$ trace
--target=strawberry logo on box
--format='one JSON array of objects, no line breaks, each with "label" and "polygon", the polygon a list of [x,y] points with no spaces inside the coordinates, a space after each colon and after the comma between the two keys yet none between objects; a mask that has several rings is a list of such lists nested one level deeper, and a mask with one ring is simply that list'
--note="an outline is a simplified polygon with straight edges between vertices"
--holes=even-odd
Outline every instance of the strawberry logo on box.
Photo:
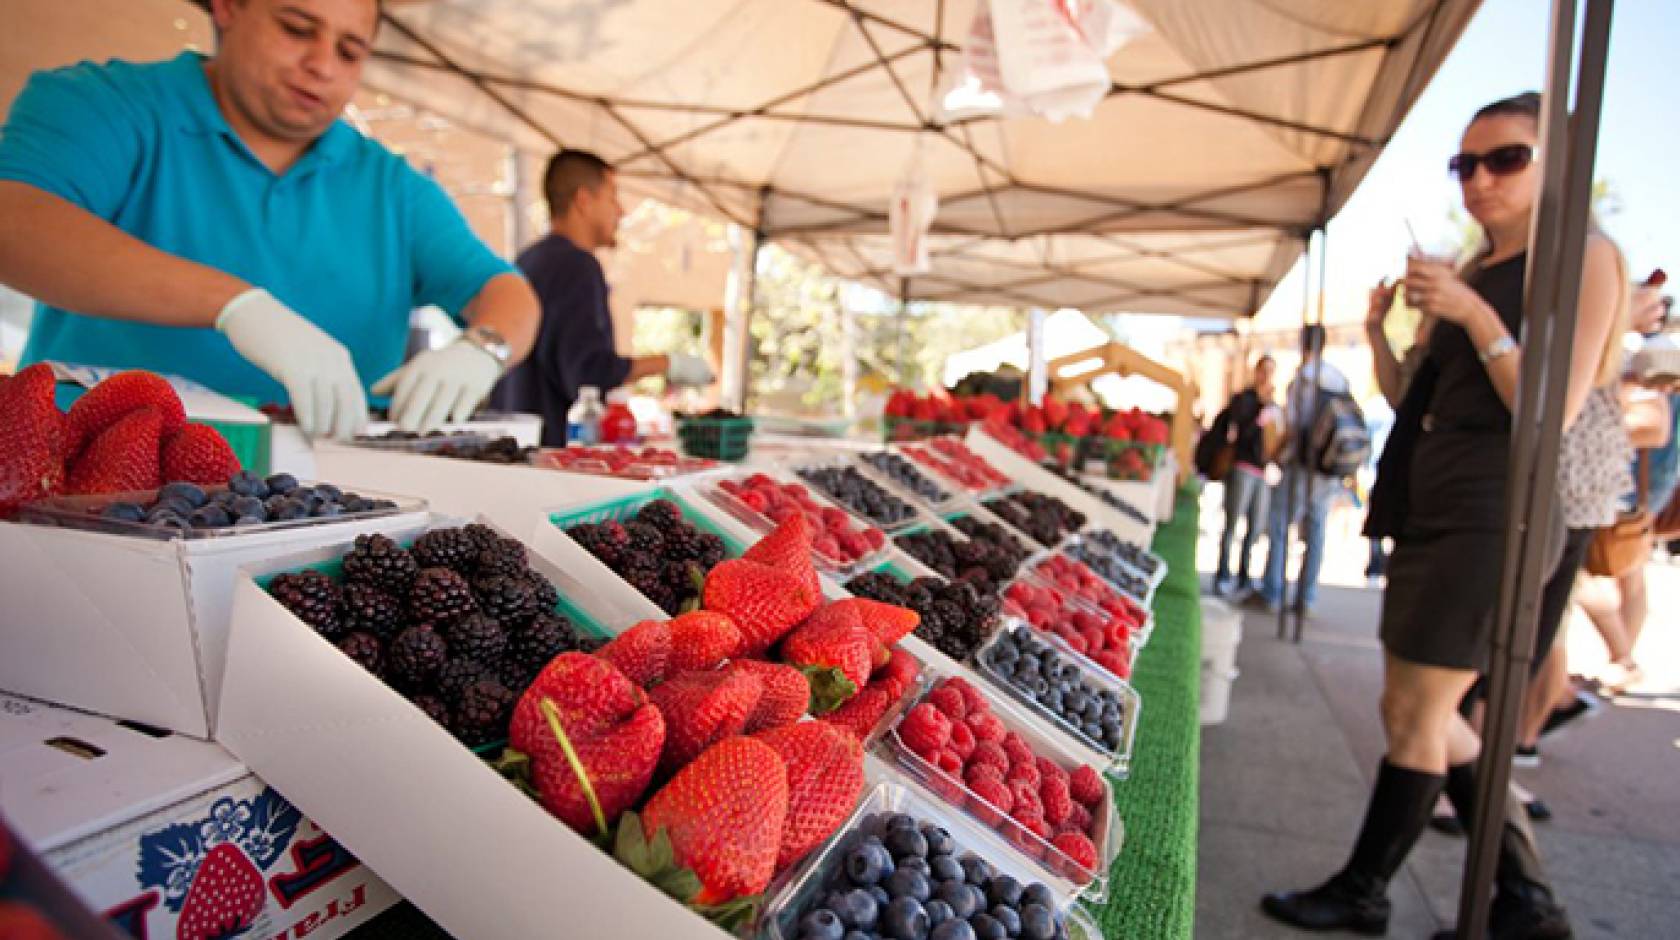
[{"label": "strawberry logo on box", "polygon": [[266,788],[250,800],[219,799],[202,820],[174,823],[140,838],[138,880],[141,885],[159,890],[165,908],[178,914],[176,937],[180,940],[210,940],[237,936],[250,929],[265,906],[266,892],[262,873],[278,860],[294,838],[303,815],[271,789]]}]

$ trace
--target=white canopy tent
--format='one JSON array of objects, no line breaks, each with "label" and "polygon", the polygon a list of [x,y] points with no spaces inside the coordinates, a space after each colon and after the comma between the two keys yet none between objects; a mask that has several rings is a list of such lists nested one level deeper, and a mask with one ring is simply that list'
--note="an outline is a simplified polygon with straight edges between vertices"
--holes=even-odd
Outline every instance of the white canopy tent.
[{"label": "white canopy tent", "polygon": [[[941,123],[932,117],[940,78],[956,66],[975,0],[391,0],[368,82],[473,127],[543,151],[563,145],[594,150],[620,167],[622,179],[642,193],[733,221],[820,261],[836,274],[914,299],[1228,317],[1253,315],[1301,251],[1306,237],[1345,202],[1476,9],[1479,0],[1197,0],[1129,0],[1149,29],[1110,57],[1111,91],[1090,119],[982,118]],[[931,273],[901,282],[890,270],[886,228],[888,198],[919,146],[926,175],[940,193]]]}]

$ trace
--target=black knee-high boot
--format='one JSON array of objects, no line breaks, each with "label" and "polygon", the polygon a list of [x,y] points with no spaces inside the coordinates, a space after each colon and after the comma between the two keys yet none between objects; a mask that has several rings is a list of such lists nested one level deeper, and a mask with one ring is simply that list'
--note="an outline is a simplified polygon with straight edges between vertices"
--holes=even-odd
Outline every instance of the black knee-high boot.
[{"label": "black knee-high boot", "polygon": [[[1502,813],[1504,818],[1496,878],[1496,893],[1489,921],[1489,936],[1495,940],[1565,940],[1573,936],[1564,908],[1555,901],[1545,874],[1531,826],[1520,800],[1508,791]],[[1475,761],[1449,767],[1444,790],[1467,831],[1472,827],[1476,788]],[[1448,931],[1438,936],[1452,937],[1452,931]]]},{"label": "black knee-high boot", "polygon": [[1309,890],[1269,894],[1261,900],[1265,913],[1290,925],[1310,929],[1347,929],[1373,936],[1385,934],[1391,908],[1385,888],[1420,835],[1444,781],[1444,776],[1397,767],[1385,759],[1380,765],[1368,808],[1351,856],[1343,869],[1321,886]]}]

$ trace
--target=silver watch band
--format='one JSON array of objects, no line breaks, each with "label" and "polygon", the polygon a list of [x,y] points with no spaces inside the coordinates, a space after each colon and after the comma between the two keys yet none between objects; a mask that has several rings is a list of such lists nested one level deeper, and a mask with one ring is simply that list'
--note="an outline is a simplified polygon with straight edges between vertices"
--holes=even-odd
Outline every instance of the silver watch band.
[{"label": "silver watch band", "polygon": [[1479,356],[1483,364],[1487,364],[1511,354],[1517,349],[1517,343],[1512,337],[1505,335],[1495,340],[1479,351]]}]

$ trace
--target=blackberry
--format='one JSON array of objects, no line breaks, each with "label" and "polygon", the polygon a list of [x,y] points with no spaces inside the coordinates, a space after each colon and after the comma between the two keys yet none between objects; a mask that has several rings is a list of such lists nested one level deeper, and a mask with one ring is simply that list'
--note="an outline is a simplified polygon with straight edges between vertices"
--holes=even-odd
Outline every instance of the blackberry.
[{"label": "blackberry", "polygon": [[388,670],[390,675],[400,683],[412,689],[425,688],[448,657],[447,643],[432,626],[423,624],[403,631],[393,640],[388,652]]},{"label": "blackberry", "polygon": [[459,574],[447,568],[426,568],[414,580],[409,595],[410,614],[415,621],[440,626],[462,618],[478,610],[478,606],[468,582]]},{"label": "blackberry", "polygon": [[673,616],[677,614],[680,600],[668,585],[661,568],[656,565],[647,565],[633,564],[625,567],[620,573],[626,582],[666,613]]},{"label": "blackberry", "polygon": [[675,561],[698,560],[701,554],[700,537],[702,533],[696,528],[685,523],[661,529],[663,540],[663,553],[666,558]]},{"label": "blackberry", "polygon": [[471,745],[484,744],[505,736],[512,709],[518,696],[496,679],[482,679],[467,686],[463,691],[452,712],[453,720],[451,729],[462,742]]},{"label": "blackberry", "polygon": [[497,543],[481,550],[476,560],[476,570],[480,576],[499,574],[512,577],[521,576],[528,570],[528,561],[526,551],[522,543],[512,539],[498,539]]},{"label": "blackberry", "polygon": [[344,618],[346,629],[352,631],[364,631],[382,639],[390,639],[407,624],[403,601],[368,584],[352,582],[343,586]]},{"label": "blackberry", "polygon": [[422,568],[445,567],[464,575],[474,574],[478,554],[485,547],[463,529],[438,529],[423,534],[414,542],[411,551],[416,561]]},{"label": "blackberry", "polygon": [[615,522],[598,524],[578,524],[566,530],[567,534],[583,548],[607,566],[616,570],[622,564],[628,544],[628,534],[622,525]]},{"label": "blackberry", "polygon": [[557,589],[542,575],[534,571],[529,571],[525,577],[531,590],[534,603],[538,612],[551,612],[558,606],[560,598]]},{"label": "blackberry", "polygon": [[708,571],[724,560],[727,554],[727,548],[722,538],[714,533],[700,533],[697,542],[699,547],[696,560],[704,570]]},{"label": "blackberry", "polygon": [[346,581],[367,584],[398,596],[405,595],[419,572],[419,567],[412,556],[394,541],[382,534],[365,534],[356,536],[353,548],[342,560]]},{"label": "blackberry", "polygon": [[635,515],[635,522],[649,525],[663,532],[672,532],[682,528],[691,528],[677,505],[669,499],[657,499],[643,506]]},{"label": "blackberry", "polygon": [[457,654],[444,663],[439,669],[434,679],[434,688],[444,700],[454,702],[468,686],[490,674],[490,670],[478,660],[461,656]]},{"label": "blackberry", "polygon": [[450,711],[448,705],[440,698],[434,695],[424,694],[414,696],[410,701],[436,723],[448,729],[450,722]]},{"label": "blackberry", "polygon": [[524,625],[538,612],[539,608],[528,578],[523,573],[516,575],[494,574],[480,577],[473,583],[473,590],[483,611],[506,628],[513,629]]},{"label": "blackberry", "polygon": [[384,651],[380,640],[369,632],[352,632],[338,643],[338,648],[346,655],[374,675],[381,675],[384,663]]},{"label": "blackberry", "polygon": [[340,586],[321,571],[306,570],[302,572],[278,574],[271,582],[269,588],[271,595],[281,604],[327,639],[336,639],[344,633],[342,610],[344,598]]},{"label": "blackberry", "polygon": [[522,690],[532,682],[544,666],[561,653],[581,648],[580,637],[571,621],[562,616],[544,613],[534,618],[526,628],[510,636],[502,663],[503,681],[511,688]]},{"label": "blackberry", "polygon": [[479,523],[470,523],[460,530],[475,542],[481,550],[492,547],[502,538],[492,527]]},{"label": "blackberry", "polygon": [[472,614],[445,628],[444,635],[452,655],[476,660],[481,663],[494,663],[500,659],[506,649],[508,637],[507,632],[498,621],[484,614]]}]

